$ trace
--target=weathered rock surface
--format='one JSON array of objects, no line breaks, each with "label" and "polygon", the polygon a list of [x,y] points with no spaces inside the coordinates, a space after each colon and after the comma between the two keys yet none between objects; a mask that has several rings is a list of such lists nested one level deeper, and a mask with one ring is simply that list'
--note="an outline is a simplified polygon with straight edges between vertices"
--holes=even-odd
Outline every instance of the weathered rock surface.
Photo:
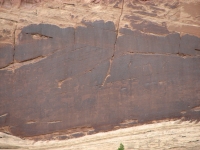
[{"label": "weathered rock surface", "polygon": [[22,1],[18,9],[19,1],[11,4],[6,0],[0,9],[0,118],[0,130],[20,137],[43,138],[52,138],[54,132],[62,134],[66,133],[73,137],[78,137],[88,134],[147,123],[155,120],[174,119],[200,120],[200,114],[200,14],[200,1],[173,0],[169,1],[157,0],[147,1],[137,0],[95,1],[91,2],[83,1],[40,1]]},{"label": "weathered rock surface", "polygon": [[82,149],[91,150],[100,150],[98,149],[114,150],[118,149],[120,143],[123,143],[125,150],[145,150],[149,149],[156,150],[164,149],[177,150],[199,150],[200,144],[200,123],[190,122],[169,121],[165,122],[156,123],[123,129],[90,135],[74,139],[70,139],[66,140],[66,136],[58,136],[60,140],[42,141],[24,140],[14,136],[5,134],[6,133],[0,133],[0,148],[9,149],[36,149],[61,150],[65,149],[72,150],[84,150]]}]

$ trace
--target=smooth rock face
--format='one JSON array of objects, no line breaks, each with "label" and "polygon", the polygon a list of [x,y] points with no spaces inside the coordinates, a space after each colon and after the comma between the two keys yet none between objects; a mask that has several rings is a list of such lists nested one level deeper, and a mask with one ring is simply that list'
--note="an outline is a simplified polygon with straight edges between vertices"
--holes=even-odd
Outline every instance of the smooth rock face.
[{"label": "smooth rock face", "polygon": [[2,44],[0,48],[0,68],[2,68],[6,67],[12,63],[13,61],[14,49],[12,45],[10,44]]},{"label": "smooth rock face", "polygon": [[[61,9],[48,9],[46,1],[44,1],[34,6],[33,10],[27,10],[28,5],[22,3],[20,8],[10,12],[3,7],[9,8],[9,4],[5,2],[1,9],[0,19],[3,27],[7,28],[8,35],[1,27],[0,60],[0,124],[1,131],[5,131],[20,137],[30,137],[50,134],[56,132],[65,133],[71,137],[79,137],[88,134],[151,122],[156,120],[184,118],[188,120],[199,120],[200,116],[199,108],[200,104],[200,33],[192,34],[191,30],[174,30],[178,27],[170,22],[170,17],[166,19],[163,17],[167,10],[174,11],[180,14],[185,12],[184,8],[187,2],[174,0],[172,4],[165,1],[117,1],[106,4],[85,4],[73,3],[73,7],[79,8],[82,12],[84,7],[88,9],[88,15],[94,14],[94,17],[87,20],[84,16],[80,19],[83,13],[75,12],[72,16],[71,5]],[[95,16],[101,7],[109,6],[103,14],[109,13],[104,20]],[[52,16],[53,12],[57,15],[57,11],[68,14],[66,18]],[[198,17],[193,23],[194,27],[200,30],[200,21]],[[25,15],[15,21],[18,10],[22,10]],[[72,19],[71,24],[58,25],[68,19],[69,13]],[[182,20],[175,22],[181,26],[185,20],[182,14]],[[6,14],[11,16],[12,20],[6,20]],[[46,14],[48,17],[39,22]],[[190,3],[195,3],[200,6],[197,0]],[[33,13],[37,7],[36,15]],[[5,26],[8,21],[10,26]],[[112,16],[112,12],[117,16]],[[200,15],[191,13],[191,15]]]}]

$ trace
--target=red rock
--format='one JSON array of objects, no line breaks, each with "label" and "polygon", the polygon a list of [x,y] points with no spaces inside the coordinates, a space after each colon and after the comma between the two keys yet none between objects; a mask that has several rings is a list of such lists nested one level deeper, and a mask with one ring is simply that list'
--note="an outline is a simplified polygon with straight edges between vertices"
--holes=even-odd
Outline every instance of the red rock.
[{"label": "red rock", "polygon": [[[195,28],[199,29],[200,20],[195,18],[193,12],[187,12],[192,19],[179,14],[185,12],[179,8],[187,2],[173,0],[173,4],[167,1],[111,1],[107,4],[103,3],[83,3],[75,1],[71,2],[51,2],[41,1],[38,5],[22,2],[20,8],[14,8],[10,13],[11,6],[6,1],[2,7],[0,15],[2,26],[0,30],[1,39],[0,48],[0,128],[8,127],[11,134],[22,137],[34,137],[44,135],[53,136],[56,131],[60,134],[70,133],[62,138],[83,136],[87,133],[112,130],[117,126],[124,127],[142,124],[158,120],[184,118],[188,120],[199,120],[200,112],[193,109],[200,106],[199,96],[200,84],[200,42],[199,33],[190,32]],[[125,120],[135,120],[131,123],[124,125]],[[194,0],[187,5],[200,4]],[[176,27],[186,25],[187,29]],[[192,24],[186,24],[189,20]],[[28,9],[31,5],[32,9]]]}]

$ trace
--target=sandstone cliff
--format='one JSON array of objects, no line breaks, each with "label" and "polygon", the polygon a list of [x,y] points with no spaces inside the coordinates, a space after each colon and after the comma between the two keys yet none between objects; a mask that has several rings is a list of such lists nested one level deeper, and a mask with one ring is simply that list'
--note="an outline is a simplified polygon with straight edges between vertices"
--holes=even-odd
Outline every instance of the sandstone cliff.
[{"label": "sandstone cliff", "polygon": [[0,127],[2,131],[21,137],[51,138],[54,133],[67,134],[66,138],[77,137],[102,131],[107,131],[130,126],[143,124],[152,122],[156,120],[172,119],[199,120],[200,116],[200,0],[132,0],[86,1],[59,0],[23,1],[16,0],[14,1],[4,1],[0,9],[0,106]]}]

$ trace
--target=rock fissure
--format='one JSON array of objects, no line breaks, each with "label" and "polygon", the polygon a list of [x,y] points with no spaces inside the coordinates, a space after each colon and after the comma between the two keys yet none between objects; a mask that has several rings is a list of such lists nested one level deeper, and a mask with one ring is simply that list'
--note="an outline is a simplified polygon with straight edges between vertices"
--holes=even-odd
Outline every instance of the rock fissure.
[{"label": "rock fissure", "polygon": [[117,27],[116,38],[114,44],[114,50],[113,55],[111,59],[113,60],[114,58],[115,53],[116,49],[116,45],[119,33],[120,24],[121,18],[123,14],[124,2],[124,0],[122,0],[122,6],[120,15],[118,21]]},{"label": "rock fissure", "polygon": [[14,71],[13,66],[14,63],[11,63],[5,66],[0,68],[0,70],[10,70],[12,67],[12,71],[13,69]]},{"label": "rock fissure", "polygon": [[[45,56],[43,55],[28,59],[18,62],[19,61],[15,60],[11,63],[4,67],[0,68],[0,70],[10,70],[10,69],[14,71],[15,70],[22,66],[31,64],[36,63],[50,56],[59,51],[63,50],[63,48],[58,48],[60,49],[55,50],[51,53]],[[14,59],[14,54],[13,57]]]},{"label": "rock fissure", "polygon": [[110,73],[113,60],[114,59],[110,59],[110,62],[108,70],[106,75],[101,86],[105,86],[103,85],[105,84],[107,79],[108,79],[109,76],[110,78]]},{"label": "rock fissure", "polygon": [[37,40],[42,39],[52,39],[53,37],[45,35],[44,35],[37,33],[27,33],[25,34],[31,35],[33,39],[39,39]]},{"label": "rock fissure", "polygon": [[[179,53],[160,53],[146,52],[139,52],[131,51],[133,52],[128,51],[123,54],[134,54],[143,55],[147,55],[151,56],[154,55],[169,56],[176,56],[183,57],[186,58],[184,57],[195,58],[200,57],[200,55],[193,55],[181,53],[177,52]],[[121,55],[119,56],[117,57],[119,57],[123,56]]]},{"label": "rock fissure", "polygon": [[114,58],[116,50],[116,45],[119,33],[120,23],[123,12],[124,2],[124,0],[122,0],[122,6],[120,15],[118,21],[117,27],[116,38],[114,43],[114,47],[113,54],[110,60],[110,65],[108,69],[107,73],[102,84],[103,87],[104,85],[105,84],[107,79],[108,79],[109,76],[110,78],[110,72],[113,60],[114,60]]},{"label": "rock fissure", "polygon": [[[23,61],[17,62],[16,60],[16,64],[19,63],[17,64],[21,63],[34,62],[34,61],[38,62],[38,60],[40,60],[48,56],[44,56],[42,55],[37,57],[31,58]],[[14,64],[15,64],[15,63],[14,62]]]}]

